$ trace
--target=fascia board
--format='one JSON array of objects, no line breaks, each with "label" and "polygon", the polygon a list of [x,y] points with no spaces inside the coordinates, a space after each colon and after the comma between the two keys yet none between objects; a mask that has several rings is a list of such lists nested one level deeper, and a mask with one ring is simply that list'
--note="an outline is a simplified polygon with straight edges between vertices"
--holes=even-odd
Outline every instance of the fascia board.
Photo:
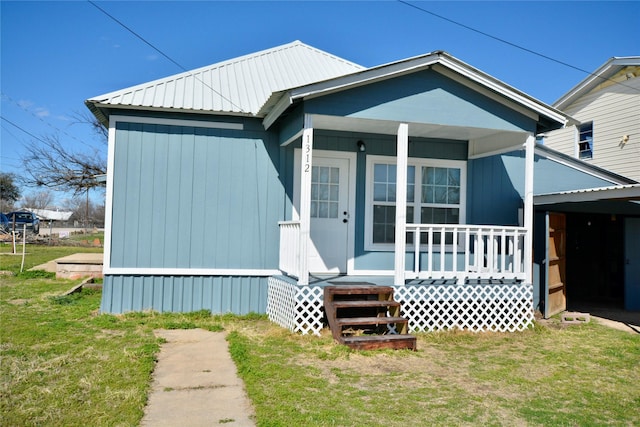
[{"label": "fascia board", "polygon": [[493,78],[486,74],[472,68],[466,64],[455,60],[449,57],[443,57],[440,63],[444,66],[478,83],[483,86],[492,90],[541,115],[548,117],[564,126],[568,123],[576,120],[557,110],[549,106],[545,106],[544,104],[496,79]]},{"label": "fascia board", "polygon": [[506,98],[497,94],[493,91],[487,89],[483,86],[471,83],[468,79],[462,79],[458,73],[442,65],[434,65],[433,70],[445,76],[454,80],[459,83],[476,91],[487,97],[508,107],[534,120],[539,121],[539,113],[532,111],[532,110],[512,101],[508,103]]},{"label": "fascia board", "polygon": [[108,110],[112,112],[107,115],[116,114],[118,110],[127,110],[134,111],[155,112],[178,113],[194,114],[211,116],[212,115],[255,118],[254,114],[229,111],[221,111],[199,110],[191,109],[173,108],[161,107],[141,106],[117,104],[99,103],[90,100],[85,102],[85,103],[92,112],[97,111]]},{"label": "fascia board", "polygon": [[427,68],[432,65],[438,62],[439,56],[435,54],[430,54],[425,56],[413,58],[408,60],[376,67],[333,79],[291,89],[290,93],[293,100],[300,99],[309,99],[329,93],[340,91],[349,88],[363,85],[396,76],[413,72],[419,69]]},{"label": "fascia board", "polygon": [[601,80],[605,79],[617,73],[620,68],[627,66],[640,65],[640,56],[635,56],[631,57],[612,57],[610,59],[563,95],[551,105],[556,108],[561,109],[565,108],[594,87],[601,83]]},{"label": "fascia board", "polygon": [[587,202],[605,200],[640,200],[640,185],[625,185],[625,186],[588,189],[544,194],[534,196],[536,205],[541,205],[561,203],[572,202]]},{"label": "fascia board", "polygon": [[263,125],[265,129],[269,129],[286,109],[293,104],[293,100],[289,92],[284,92],[269,113],[264,117],[263,121]]}]

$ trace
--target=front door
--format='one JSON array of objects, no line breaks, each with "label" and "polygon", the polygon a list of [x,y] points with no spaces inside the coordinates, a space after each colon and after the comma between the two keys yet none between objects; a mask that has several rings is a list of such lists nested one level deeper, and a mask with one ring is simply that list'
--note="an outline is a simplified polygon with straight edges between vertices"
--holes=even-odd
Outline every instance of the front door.
[{"label": "front door", "polygon": [[545,306],[545,318],[566,310],[566,218],[564,214],[554,213],[548,213],[547,228],[548,243],[547,250],[547,264]]},{"label": "front door", "polygon": [[349,206],[349,159],[343,158],[322,157],[314,154],[313,160],[311,184],[310,234],[309,261],[309,273],[346,273],[347,269],[348,249],[348,234],[350,217]]},{"label": "front door", "polygon": [[640,310],[640,218],[626,218],[625,223],[625,263],[624,267],[625,273],[625,291],[624,304],[625,310],[629,310],[633,311]]}]

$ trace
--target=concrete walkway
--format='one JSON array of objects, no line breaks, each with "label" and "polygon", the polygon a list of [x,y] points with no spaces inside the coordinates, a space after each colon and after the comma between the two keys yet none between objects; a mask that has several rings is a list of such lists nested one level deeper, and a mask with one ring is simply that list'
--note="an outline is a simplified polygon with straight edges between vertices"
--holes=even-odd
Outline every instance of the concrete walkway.
[{"label": "concrete walkway", "polygon": [[161,347],[149,399],[141,425],[149,427],[162,426],[183,426],[190,427],[223,425],[228,426],[255,426],[251,404],[246,395],[242,381],[238,378],[235,365],[231,359],[224,333],[195,329],[191,330],[157,330],[156,335],[167,340]]}]

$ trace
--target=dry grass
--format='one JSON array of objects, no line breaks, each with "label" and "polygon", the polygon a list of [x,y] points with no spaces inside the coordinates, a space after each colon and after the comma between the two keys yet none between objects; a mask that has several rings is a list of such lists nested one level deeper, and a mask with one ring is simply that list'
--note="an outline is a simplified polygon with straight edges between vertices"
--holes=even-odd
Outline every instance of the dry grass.
[{"label": "dry grass", "polygon": [[[418,336],[418,351],[355,352],[334,343],[327,330],[321,337],[294,335],[259,316],[212,316],[206,312],[183,314],[133,313],[124,316],[98,315],[100,291],[90,289],[76,295],[60,296],[76,283],[35,274],[0,278],[0,354],[2,358],[0,392],[0,424],[14,426],[137,425],[141,420],[156,356],[162,342],[152,332],[158,328],[228,330],[231,352],[253,403],[259,426],[305,426],[510,425],[519,426],[556,425],[640,425],[640,336],[612,330],[593,323],[552,330],[539,326],[525,332],[505,334],[436,333]],[[34,250],[39,261],[47,256]]]}]

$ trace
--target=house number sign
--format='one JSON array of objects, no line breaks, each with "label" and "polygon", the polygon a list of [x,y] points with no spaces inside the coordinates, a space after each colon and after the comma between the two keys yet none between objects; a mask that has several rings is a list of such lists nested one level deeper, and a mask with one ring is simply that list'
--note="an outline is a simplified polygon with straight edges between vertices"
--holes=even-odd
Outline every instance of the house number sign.
[{"label": "house number sign", "polygon": [[311,171],[312,157],[312,140],[308,134],[304,139],[303,154],[303,169],[305,173],[309,173]]}]

